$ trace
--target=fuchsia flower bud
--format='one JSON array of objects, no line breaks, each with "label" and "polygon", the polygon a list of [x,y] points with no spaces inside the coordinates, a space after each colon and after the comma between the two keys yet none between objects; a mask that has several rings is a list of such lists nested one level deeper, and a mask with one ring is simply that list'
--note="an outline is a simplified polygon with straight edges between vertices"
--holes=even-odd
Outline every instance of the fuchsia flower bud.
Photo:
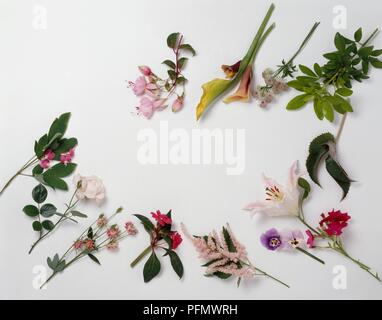
[{"label": "fuchsia flower bud", "polygon": [[184,104],[184,100],[183,96],[180,96],[176,99],[175,99],[172,105],[172,110],[173,112],[177,112],[181,110],[182,109]]},{"label": "fuchsia flower bud", "polygon": [[145,76],[149,76],[153,75],[153,74],[150,67],[143,65],[142,66],[138,66],[139,69],[141,73]]}]

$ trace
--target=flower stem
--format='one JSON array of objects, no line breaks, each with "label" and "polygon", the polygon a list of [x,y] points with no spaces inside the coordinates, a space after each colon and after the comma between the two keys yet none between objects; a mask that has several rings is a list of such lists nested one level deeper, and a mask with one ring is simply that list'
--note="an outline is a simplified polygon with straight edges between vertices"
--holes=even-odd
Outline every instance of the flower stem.
[{"label": "flower stem", "polygon": [[38,160],[35,155],[26,163],[10,178],[1,190],[0,193],[0,197],[4,192],[10,185],[19,175],[23,174],[23,172],[31,166],[35,164]]},{"label": "flower stem", "polygon": [[130,265],[132,268],[136,266],[144,257],[152,251],[152,246],[150,245],[143,251],[142,252]]},{"label": "flower stem", "polygon": [[296,247],[297,250],[303,253],[319,262],[323,264],[325,264],[325,262],[319,258],[305,250],[299,247]]},{"label": "flower stem", "polygon": [[270,278],[279,283],[287,287],[288,288],[290,288],[290,286],[282,281],[271,275],[260,269],[256,267],[252,267],[255,268],[253,269],[261,273],[261,275],[263,275]]},{"label": "flower stem", "polygon": [[347,112],[343,114],[338,130],[335,138],[336,143],[338,144],[340,138],[343,130],[344,126],[347,116]]}]

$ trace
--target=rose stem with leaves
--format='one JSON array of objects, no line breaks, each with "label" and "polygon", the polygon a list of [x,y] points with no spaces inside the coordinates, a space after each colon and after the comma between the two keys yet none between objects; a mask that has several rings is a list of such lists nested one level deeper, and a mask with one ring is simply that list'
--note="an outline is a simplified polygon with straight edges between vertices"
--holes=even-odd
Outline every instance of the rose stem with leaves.
[{"label": "rose stem with leaves", "polygon": [[28,175],[24,174],[24,171],[37,164],[39,160],[38,160],[36,156],[33,156],[30,160],[21,167],[20,170],[17,171],[16,174],[11,177],[1,190],[0,193],[0,197],[3,193],[10,185],[19,175],[28,176],[28,177],[31,175]]},{"label": "rose stem with leaves", "polygon": [[76,222],[78,221],[72,219],[67,216],[74,207],[78,204],[79,200],[74,201],[74,198],[80,186],[77,186],[77,187],[72,196],[69,202],[69,204],[67,204],[67,208],[63,214],[58,221],[54,224],[52,229],[47,231],[45,234],[42,234],[42,231],[40,231],[40,235],[38,239],[33,244],[31,248],[28,253],[31,254],[34,249],[38,244],[40,242],[44,239],[61,223],[69,219]]}]

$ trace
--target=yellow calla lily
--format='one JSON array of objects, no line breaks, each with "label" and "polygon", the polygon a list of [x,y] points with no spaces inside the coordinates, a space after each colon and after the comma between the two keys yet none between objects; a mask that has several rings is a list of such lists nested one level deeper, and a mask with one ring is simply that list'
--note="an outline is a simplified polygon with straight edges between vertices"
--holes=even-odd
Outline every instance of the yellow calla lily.
[{"label": "yellow calla lily", "polygon": [[266,29],[268,23],[275,7],[273,3],[268,10],[266,15],[261,24],[255,37],[252,42],[248,51],[241,61],[240,66],[235,76],[231,79],[221,79],[217,78],[202,85],[203,94],[196,108],[196,117],[198,121],[206,110],[215,100],[237,84],[247,72],[246,81],[243,81],[243,87],[240,86],[237,94],[229,98],[228,101],[232,99],[238,100],[241,97],[237,96],[243,91],[245,96],[243,89],[245,89],[244,83],[250,81],[252,74],[246,70],[248,66],[252,67],[254,60],[259,49],[266,38],[276,25],[273,24]]}]

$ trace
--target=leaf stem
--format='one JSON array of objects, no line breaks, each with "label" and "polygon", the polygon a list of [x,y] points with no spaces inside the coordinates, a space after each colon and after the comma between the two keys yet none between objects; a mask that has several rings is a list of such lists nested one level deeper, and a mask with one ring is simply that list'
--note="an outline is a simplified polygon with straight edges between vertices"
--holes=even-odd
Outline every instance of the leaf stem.
[{"label": "leaf stem", "polygon": [[335,139],[337,145],[338,143],[340,138],[343,130],[344,126],[347,116],[347,112],[345,113],[344,113],[341,119],[341,120]]},{"label": "leaf stem", "polygon": [[325,264],[325,262],[319,258],[305,250],[299,247],[296,247],[297,250],[303,253],[319,262],[323,264]]},{"label": "leaf stem", "polygon": [[151,245],[150,245],[143,251],[142,252],[130,265],[132,268],[136,266],[143,258],[153,250]]},{"label": "leaf stem", "polygon": [[279,283],[283,285],[288,288],[290,288],[290,286],[284,282],[275,277],[260,269],[256,267],[253,267],[255,271],[260,272],[262,276],[263,275],[270,278]]}]

